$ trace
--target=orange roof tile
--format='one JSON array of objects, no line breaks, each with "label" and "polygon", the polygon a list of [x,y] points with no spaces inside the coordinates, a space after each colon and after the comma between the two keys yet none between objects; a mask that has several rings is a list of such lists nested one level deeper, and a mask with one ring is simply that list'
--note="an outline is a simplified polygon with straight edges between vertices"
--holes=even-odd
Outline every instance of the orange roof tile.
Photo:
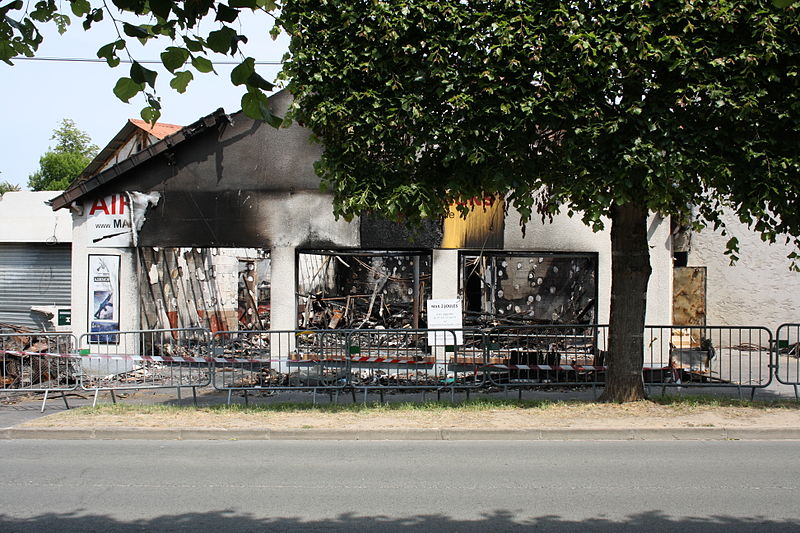
[{"label": "orange roof tile", "polygon": [[156,123],[152,125],[142,120],[136,119],[129,119],[129,122],[151,134],[160,140],[176,132],[182,128],[183,126],[165,123]]}]

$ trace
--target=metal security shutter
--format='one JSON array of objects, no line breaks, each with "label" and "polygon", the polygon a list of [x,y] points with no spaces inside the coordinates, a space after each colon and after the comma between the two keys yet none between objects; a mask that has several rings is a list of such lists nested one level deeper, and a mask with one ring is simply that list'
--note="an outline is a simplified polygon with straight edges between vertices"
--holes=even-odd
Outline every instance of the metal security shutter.
[{"label": "metal security shutter", "polygon": [[71,245],[51,245],[27,243],[1,243],[0,248],[0,322],[43,330],[42,314],[30,312],[32,306],[55,306],[69,307],[71,299]]}]

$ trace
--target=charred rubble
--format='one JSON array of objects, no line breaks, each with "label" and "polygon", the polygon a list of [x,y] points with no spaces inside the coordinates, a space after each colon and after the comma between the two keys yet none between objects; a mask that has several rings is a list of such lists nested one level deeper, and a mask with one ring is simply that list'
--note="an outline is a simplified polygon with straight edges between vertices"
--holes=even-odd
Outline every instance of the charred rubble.
[{"label": "charred rubble", "polygon": [[318,329],[370,329],[378,327],[387,329],[416,328],[426,328],[425,301],[431,297],[431,258],[429,254],[395,252],[359,253],[308,252],[300,255],[300,277],[298,285],[298,327]]}]

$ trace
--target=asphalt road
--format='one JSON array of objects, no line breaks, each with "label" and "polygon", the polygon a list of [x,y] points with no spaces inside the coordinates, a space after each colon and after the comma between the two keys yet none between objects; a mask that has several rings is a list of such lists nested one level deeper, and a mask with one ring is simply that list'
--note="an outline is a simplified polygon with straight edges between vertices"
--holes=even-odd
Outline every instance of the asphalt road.
[{"label": "asphalt road", "polygon": [[454,531],[470,532],[503,531],[684,531],[800,531],[800,462],[797,442],[690,441],[686,442],[414,442],[286,441],[281,442],[159,441],[0,441],[0,531],[261,531],[356,531],[381,532]]}]

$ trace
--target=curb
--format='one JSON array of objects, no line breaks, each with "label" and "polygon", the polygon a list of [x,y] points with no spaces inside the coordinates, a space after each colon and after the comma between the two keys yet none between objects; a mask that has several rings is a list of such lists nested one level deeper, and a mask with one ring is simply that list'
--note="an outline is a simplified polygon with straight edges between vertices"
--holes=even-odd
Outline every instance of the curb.
[{"label": "curb", "polygon": [[519,430],[406,429],[396,430],[379,430],[293,429],[289,430],[257,429],[171,428],[92,428],[82,429],[24,428],[12,427],[0,429],[0,440],[240,440],[292,440],[407,441],[415,440],[440,441],[488,440],[495,441],[630,441],[765,440],[800,440],[800,428],[753,427],[749,428],[701,427],[659,428],[558,428]]}]

